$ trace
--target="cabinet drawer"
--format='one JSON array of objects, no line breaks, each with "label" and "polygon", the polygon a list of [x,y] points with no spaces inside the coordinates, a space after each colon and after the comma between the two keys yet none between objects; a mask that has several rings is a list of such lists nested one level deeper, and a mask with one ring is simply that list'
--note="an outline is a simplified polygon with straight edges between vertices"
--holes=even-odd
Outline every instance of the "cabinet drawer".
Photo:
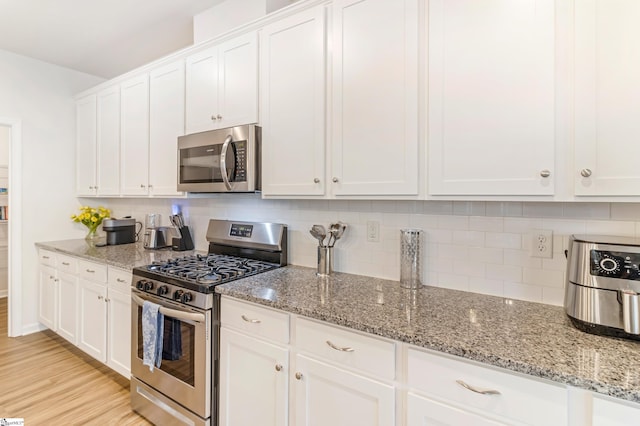
[{"label": "cabinet drawer", "polygon": [[339,365],[352,368],[373,374],[377,377],[393,380],[395,376],[395,343],[392,341],[360,333],[302,318],[297,318],[296,323],[295,333],[298,350],[302,352],[306,352],[322,359],[334,362]]},{"label": "cabinet drawer", "polygon": [[113,288],[128,294],[130,291],[131,283],[132,279],[132,275],[131,271],[120,269],[115,267],[109,266],[108,269],[108,284],[109,288]]},{"label": "cabinet drawer", "polygon": [[107,266],[104,264],[97,263],[79,259],[78,262],[78,275],[83,278],[98,283],[107,283]]},{"label": "cabinet drawer", "polygon": [[221,325],[232,327],[247,333],[250,333],[265,339],[283,343],[289,343],[289,314],[260,306],[251,303],[239,301],[223,297],[221,303]]},{"label": "cabinet drawer", "polygon": [[58,254],[57,257],[57,270],[72,274],[76,274],[77,272],[78,259],[74,257],[66,255]]},{"label": "cabinet drawer", "polygon": [[45,265],[56,267],[56,254],[53,252],[46,250],[42,250],[42,248],[39,252],[39,263]]},{"label": "cabinet drawer", "polygon": [[[437,400],[448,402],[467,409],[472,408],[480,410],[484,413],[522,422],[526,424],[567,425],[567,389],[560,385],[556,385],[537,379],[500,371],[490,367],[483,367],[467,361],[458,360],[445,356],[437,355],[418,349],[409,348],[407,370],[408,386]],[[495,390],[500,394],[481,394],[465,388],[458,380],[478,390]]]}]

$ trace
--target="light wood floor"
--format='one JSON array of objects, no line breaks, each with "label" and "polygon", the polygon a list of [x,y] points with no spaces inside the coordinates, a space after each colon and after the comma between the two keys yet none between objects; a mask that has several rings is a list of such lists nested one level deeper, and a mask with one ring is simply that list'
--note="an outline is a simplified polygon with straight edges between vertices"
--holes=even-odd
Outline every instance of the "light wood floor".
[{"label": "light wood floor", "polygon": [[50,330],[16,338],[7,338],[7,298],[1,298],[0,303],[0,418],[24,418],[26,426],[49,425],[151,425],[146,420],[130,410],[129,402],[129,381],[83,352]]}]

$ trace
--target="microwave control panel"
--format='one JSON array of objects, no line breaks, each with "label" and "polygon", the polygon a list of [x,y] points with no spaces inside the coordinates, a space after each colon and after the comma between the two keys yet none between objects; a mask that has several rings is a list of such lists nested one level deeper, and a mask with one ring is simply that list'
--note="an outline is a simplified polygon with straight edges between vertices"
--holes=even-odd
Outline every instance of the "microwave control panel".
[{"label": "microwave control panel", "polygon": [[247,159],[247,141],[238,141],[233,143],[234,150],[235,156],[235,173],[234,182],[245,182],[247,179],[247,165],[246,167]]},{"label": "microwave control panel", "polygon": [[632,253],[609,251],[591,250],[591,275],[606,277],[640,281],[640,254],[636,253]]}]

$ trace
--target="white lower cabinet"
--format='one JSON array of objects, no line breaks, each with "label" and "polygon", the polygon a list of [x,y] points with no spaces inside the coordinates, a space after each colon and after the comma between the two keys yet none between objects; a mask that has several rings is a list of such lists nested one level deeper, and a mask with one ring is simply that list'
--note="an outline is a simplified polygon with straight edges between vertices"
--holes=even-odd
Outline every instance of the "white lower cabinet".
[{"label": "white lower cabinet", "polygon": [[625,426],[637,423],[640,418],[640,404],[624,401],[617,401],[607,397],[599,396],[594,396],[592,403],[592,426]]},{"label": "white lower cabinet", "polygon": [[493,368],[481,366],[475,363],[449,356],[437,354],[418,348],[410,347],[407,352],[407,371],[409,426],[418,425],[445,425],[458,426],[463,419],[473,419],[472,424],[568,425],[568,406],[567,387]]},{"label": "white lower cabinet", "polygon": [[131,333],[130,294],[131,272],[99,263],[41,249],[39,253],[39,291],[38,318],[42,324],[81,349],[94,358],[104,363],[127,378],[130,378],[131,343],[130,339]]}]

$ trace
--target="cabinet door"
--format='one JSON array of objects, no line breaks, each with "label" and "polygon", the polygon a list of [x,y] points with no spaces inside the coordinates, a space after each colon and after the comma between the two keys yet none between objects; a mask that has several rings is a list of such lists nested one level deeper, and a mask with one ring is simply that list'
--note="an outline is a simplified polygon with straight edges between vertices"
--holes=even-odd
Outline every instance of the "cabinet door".
[{"label": "cabinet door", "polygon": [[57,315],[58,321],[57,333],[74,345],[78,345],[78,286],[78,278],[72,275],[58,272],[58,276],[57,285],[58,295],[57,299],[58,303]]},{"label": "cabinet door", "polygon": [[221,114],[218,108],[218,48],[214,46],[186,58],[186,87],[185,100],[186,98],[185,125],[187,134],[210,130],[217,127],[217,115]]},{"label": "cabinet door", "polygon": [[38,321],[42,324],[53,331],[57,330],[56,324],[57,290],[57,285],[56,270],[52,267],[44,265],[39,265],[39,290],[38,313]]},{"label": "cabinet door", "polygon": [[[260,88],[262,136],[262,190],[264,195],[323,195],[325,191],[325,70],[326,57],[325,36],[325,8],[320,6],[284,19],[266,27],[261,31]],[[296,160],[285,163],[281,160],[285,158]]]},{"label": "cabinet door", "polygon": [[149,165],[149,194],[154,195],[182,195],[177,190],[177,140],[178,136],[184,135],[185,91],[185,72],[184,61],[180,60],[150,72],[150,90]]},{"label": "cabinet door", "polygon": [[93,357],[102,362],[106,362],[107,334],[107,320],[106,286],[93,283],[93,282],[81,279],[80,284],[79,311],[80,309],[79,322],[79,347]]},{"label": "cabinet door", "polygon": [[616,401],[596,396],[593,399],[593,421],[592,426],[623,426],[635,423],[630,419],[636,419],[636,423],[640,415],[640,405],[638,404],[627,401]]},{"label": "cabinet door", "polygon": [[121,195],[148,195],[149,147],[149,84],[148,75],[145,74],[121,83]]},{"label": "cabinet door", "polygon": [[428,145],[429,195],[552,195],[554,191],[554,0],[528,0],[516,2],[508,0],[435,0],[429,2],[428,44]]},{"label": "cabinet door", "polygon": [[218,113],[217,128],[224,128],[238,125],[254,123],[258,122],[257,103],[258,93],[257,89],[258,77],[257,35],[254,31],[221,44],[218,49],[219,68],[218,81]]},{"label": "cabinet door", "polygon": [[295,392],[295,417],[296,425],[313,426],[331,425],[336,426],[369,425],[390,426],[395,425],[395,389],[391,386],[326,364],[301,355],[297,355],[292,392]]},{"label": "cabinet door", "polygon": [[120,145],[120,86],[114,86],[98,93],[97,98],[97,144],[98,148],[97,161],[97,186],[96,190],[98,195],[119,195]]},{"label": "cabinet door", "polygon": [[126,293],[109,288],[107,301],[108,311],[107,315],[108,319],[108,344],[107,365],[127,378],[130,378],[131,358],[131,298],[130,293]]},{"label": "cabinet door", "polygon": [[640,122],[638,116],[640,93],[640,81],[637,77],[640,73],[640,28],[637,24],[640,19],[640,2],[629,0],[604,1],[600,0],[586,0],[575,3],[575,120],[575,167],[573,171],[576,195],[613,196],[640,195],[640,169],[637,162],[640,157]]},{"label": "cabinet door", "polygon": [[497,426],[506,424],[485,418],[473,413],[426,398],[417,395],[409,392],[407,399],[407,426],[456,426],[463,425],[486,426]]},{"label": "cabinet door", "polygon": [[235,332],[223,327],[221,331],[220,344],[220,426],[249,425],[262,425],[266,426],[287,425],[288,373],[288,349]]},{"label": "cabinet door", "polygon": [[97,144],[96,135],[97,129],[96,125],[97,115],[97,98],[95,94],[76,101],[76,135],[77,139],[76,176],[76,194],[79,196],[91,196],[96,194],[96,160]]},{"label": "cabinet door", "polygon": [[418,195],[418,47],[418,31],[419,17],[417,0],[339,0],[334,2],[333,37],[333,122],[331,191],[336,195]]}]

